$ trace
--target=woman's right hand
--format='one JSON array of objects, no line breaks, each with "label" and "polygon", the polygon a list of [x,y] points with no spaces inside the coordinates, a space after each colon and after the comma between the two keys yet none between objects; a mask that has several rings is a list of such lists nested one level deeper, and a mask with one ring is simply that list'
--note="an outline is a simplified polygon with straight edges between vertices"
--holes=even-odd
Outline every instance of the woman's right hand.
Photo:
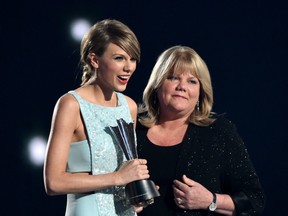
[{"label": "woman's right hand", "polygon": [[116,178],[119,186],[120,185],[125,185],[129,183],[134,181],[143,179],[147,179],[150,177],[149,172],[147,166],[147,160],[143,159],[133,159],[135,160],[130,160],[123,163],[123,164],[119,169],[119,170],[115,172]]}]

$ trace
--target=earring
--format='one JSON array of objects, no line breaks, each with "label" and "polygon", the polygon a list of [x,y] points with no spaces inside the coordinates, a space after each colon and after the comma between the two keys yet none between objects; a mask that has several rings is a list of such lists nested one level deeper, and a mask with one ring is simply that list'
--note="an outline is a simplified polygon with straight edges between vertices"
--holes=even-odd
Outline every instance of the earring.
[{"label": "earring", "polygon": [[200,104],[199,99],[196,104],[196,109],[199,113],[200,109],[199,102]]}]

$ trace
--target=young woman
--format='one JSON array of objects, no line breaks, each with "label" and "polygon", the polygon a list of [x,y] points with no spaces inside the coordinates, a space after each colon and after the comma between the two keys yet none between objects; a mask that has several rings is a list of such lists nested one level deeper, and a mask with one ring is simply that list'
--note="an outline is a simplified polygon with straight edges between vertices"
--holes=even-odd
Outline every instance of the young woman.
[{"label": "young woman", "polygon": [[137,106],[132,99],[120,93],[125,90],[128,82],[135,70],[140,58],[140,48],[138,40],[132,31],[124,24],[116,20],[103,20],[96,23],[83,38],[81,45],[81,61],[83,65],[83,74],[81,87],[62,96],[58,101],[54,110],[44,170],[44,179],[46,191],[50,195],[67,194],[66,216],[126,215],[131,216],[136,214],[134,208],[125,203],[123,187],[128,183],[136,180],[149,178],[145,159],[137,159],[122,163],[126,160],[122,151],[109,131],[109,127],[117,125],[117,118],[123,118],[127,123],[136,122]]}]

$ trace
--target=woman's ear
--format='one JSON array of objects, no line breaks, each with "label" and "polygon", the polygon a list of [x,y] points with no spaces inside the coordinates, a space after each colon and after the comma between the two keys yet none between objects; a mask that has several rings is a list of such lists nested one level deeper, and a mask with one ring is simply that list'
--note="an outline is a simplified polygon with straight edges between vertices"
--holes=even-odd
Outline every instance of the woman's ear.
[{"label": "woman's ear", "polygon": [[91,64],[94,68],[98,68],[99,67],[99,63],[98,58],[95,54],[96,53],[90,53],[88,57],[89,57]]}]

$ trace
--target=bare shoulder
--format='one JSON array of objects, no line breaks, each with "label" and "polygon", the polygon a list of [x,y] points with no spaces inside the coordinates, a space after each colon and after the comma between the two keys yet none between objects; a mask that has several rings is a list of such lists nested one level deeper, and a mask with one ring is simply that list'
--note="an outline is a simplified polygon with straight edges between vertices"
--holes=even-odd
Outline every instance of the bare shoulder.
[{"label": "bare shoulder", "polygon": [[130,97],[125,95],[125,97],[127,101],[130,111],[131,115],[132,118],[134,123],[135,123],[135,127],[136,126],[137,114],[137,105],[135,101],[131,98]]},{"label": "bare shoulder", "polygon": [[137,109],[137,105],[135,101],[131,98],[129,96],[125,95],[125,97],[127,101],[128,105],[131,111],[131,109],[134,109],[132,110]]},{"label": "bare shoulder", "polygon": [[75,98],[74,97],[74,96],[68,93],[65,94],[58,99],[56,106],[59,109],[68,111],[69,109],[70,113],[72,111],[78,111],[79,109],[79,105]]}]

